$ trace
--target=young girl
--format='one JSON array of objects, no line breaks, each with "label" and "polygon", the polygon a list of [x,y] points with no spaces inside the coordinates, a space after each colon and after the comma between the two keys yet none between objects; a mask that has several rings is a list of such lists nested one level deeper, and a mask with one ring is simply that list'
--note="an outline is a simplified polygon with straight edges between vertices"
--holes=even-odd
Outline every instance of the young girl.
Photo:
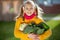
[{"label": "young girl", "polygon": [[[14,34],[16,38],[20,38],[21,40],[44,40],[47,39],[51,35],[51,31],[49,27],[47,30],[45,30],[45,32],[40,35],[34,34],[35,33],[25,34],[25,33],[23,33],[23,31],[25,27],[23,29],[21,29],[21,24],[23,24],[22,26],[25,25],[25,26],[28,24],[32,22],[35,22],[36,24],[40,24],[40,23],[45,24],[46,27],[48,27],[48,25],[45,24],[44,20],[40,17],[41,16],[41,13],[44,13],[42,12],[42,9],[37,6],[33,1],[30,1],[30,0],[24,2],[23,5],[20,7],[20,10],[19,10],[20,12],[19,12],[19,16],[16,18],[16,24],[15,24]],[[26,23],[24,24],[24,23]],[[26,24],[26,25],[25,24]]]}]

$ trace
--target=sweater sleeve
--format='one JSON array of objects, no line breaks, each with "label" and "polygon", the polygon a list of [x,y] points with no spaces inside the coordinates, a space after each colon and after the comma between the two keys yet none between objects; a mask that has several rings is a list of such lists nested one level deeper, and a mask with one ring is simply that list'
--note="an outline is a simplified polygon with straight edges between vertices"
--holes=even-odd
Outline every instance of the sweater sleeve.
[{"label": "sweater sleeve", "polygon": [[25,34],[21,31],[19,29],[20,25],[22,21],[22,19],[20,18],[18,19],[16,19],[15,27],[14,31],[14,35],[16,38],[20,38],[27,37],[27,34]]},{"label": "sweater sleeve", "polygon": [[[44,21],[43,19],[37,19],[35,21],[38,25],[39,23],[43,23],[44,26],[46,30],[47,29],[43,34],[39,35],[40,40],[44,40],[51,36],[52,33],[50,27]],[[48,28],[48,29],[47,29]]]},{"label": "sweater sleeve", "polygon": [[46,31],[41,35],[39,35],[40,40],[44,40],[51,36],[52,33],[50,29],[49,29]]}]

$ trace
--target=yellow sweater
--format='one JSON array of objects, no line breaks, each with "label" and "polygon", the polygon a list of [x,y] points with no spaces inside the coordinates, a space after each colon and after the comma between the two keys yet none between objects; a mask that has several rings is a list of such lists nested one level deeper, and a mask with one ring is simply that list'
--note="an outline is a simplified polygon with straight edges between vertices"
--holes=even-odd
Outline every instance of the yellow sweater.
[{"label": "yellow sweater", "polygon": [[[29,23],[34,21],[37,25],[38,24],[45,21],[43,21],[43,20],[36,17],[34,17],[34,18],[30,20],[26,20],[26,18],[23,22],[23,18],[17,18],[16,21],[14,32],[14,36],[17,38],[21,38],[23,40],[31,40],[33,39],[28,38],[28,34],[25,34],[19,30],[20,25],[22,22]],[[40,40],[44,40],[50,36],[52,32],[51,32],[50,28],[49,30],[45,31],[45,33],[41,35],[39,35]]]}]

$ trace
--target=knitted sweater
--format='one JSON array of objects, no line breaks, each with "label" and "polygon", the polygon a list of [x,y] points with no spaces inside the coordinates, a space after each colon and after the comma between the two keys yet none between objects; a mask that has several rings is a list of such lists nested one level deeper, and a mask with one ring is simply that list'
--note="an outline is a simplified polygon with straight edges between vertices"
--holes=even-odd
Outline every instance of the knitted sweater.
[{"label": "knitted sweater", "polygon": [[[27,23],[34,22],[37,24],[42,23],[40,22],[45,22],[43,20],[38,18],[35,16],[35,17],[29,20],[25,19],[24,20],[23,22],[23,19],[23,18],[17,18],[16,20],[14,32],[14,36],[17,38],[21,38],[23,40],[33,40],[30,38],[28,38],[28,34],[25,34],[21,31],[19,29],[21,23],[24,22]],[[44,34],[39,35],[39,39],[42,40],[44,40],[48,38],[51,34],[52,33],[50,29],[48,29],[48,30],[43,33]]]}]

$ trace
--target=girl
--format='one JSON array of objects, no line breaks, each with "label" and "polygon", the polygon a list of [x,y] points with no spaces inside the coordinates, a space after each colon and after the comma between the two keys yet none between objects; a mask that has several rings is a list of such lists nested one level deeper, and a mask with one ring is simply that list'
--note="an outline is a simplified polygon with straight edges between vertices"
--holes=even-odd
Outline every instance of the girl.
[{"label": "girl", "polygon": [[[24,23],[28,24],[32,22],[35,22],[37,24],[41,24],[39,23],[45,24],[46,28],[47,27],[49,26],[47,25],[46,24],[42,18],[40,17],[41,15],[41,13],[43,13],[41,8],[38,7],[33,1],[29,0],[28,0],[24,2],[22,6],[21,5],[19,12],[20,10],[19,15],[16,19],[15,29],[14,30],[14,34],[16,38],[20,38],[22,40],[44,40],[50,36],[51,35],[51,31],[49,27],[46,31],[45,29],[45,32],[43,34],[39,35],[33,33],[27,34],[23,33],[23,29],[21,29],[21,24],[25,24]],[[25,27],[24,26],[24,28],[25,28]],[[19,30],[19,28],[20,28],[20,29]]]}]

